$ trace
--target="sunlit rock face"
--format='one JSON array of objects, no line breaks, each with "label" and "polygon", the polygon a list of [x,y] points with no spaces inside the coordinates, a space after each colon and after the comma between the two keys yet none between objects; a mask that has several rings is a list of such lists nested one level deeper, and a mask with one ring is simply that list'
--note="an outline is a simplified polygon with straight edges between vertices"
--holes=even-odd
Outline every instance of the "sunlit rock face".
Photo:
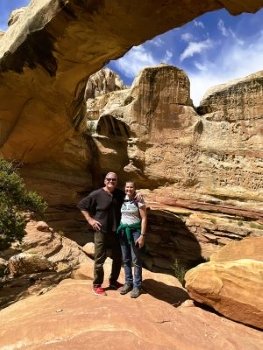
[{"label": "sunlit rock face", "polygon": [[125,87],[124,83],[123,83],[118,75],[113,72],[108,68],[104,68],[93,74],[88,80],[85,87],[84,100],[85,100],[96,97],[100,95],[103,95],[109,92],[120,90],[124,89]]},{"label": "sunlit rock face", "polygon": [[[217,1],[192,2],[171,0],[154,2],[150,1],[64,1],[33,1],[1,37],[0,53],[0,155],[7,159],[14,159],[22,164],[21,172],[30,188],[39,191],[51,205],[48,218],[73,237],[87,229],[72,211],[80,195],[102,184],[103,174],[112,169],[118,172],[121,186],[128,177],[136,180],[138,186],[153,190],[144,193],[147,200],[157,202],[162,195],[164,202],[171,199],[195,200],[200,206],[200,200],[221,204],[221,212],[225,213],[224,199],[232,199],[231,204],[247,206],[255,210],[262,198],[259,175],[262,170],[258,145],[260,141],[259,127],[260,109],[253,110],[255,117],[245,121],[232,118],[234,110],[240,111],[236,85],[225,89],[227,96],[235,96],[219,103],[213,102],[219,94],[211,95],[203,104],[198,112],[193,107],[189,92],[189,81],[184,72],[176,68],[163,65],[144,70],[129,89],[124,89],[118,78],[110,72],[99,73],[88,81],[88,77],[102,67],[108,60],[122,56],[129,48],[168,30],[179,26],[208,11],[219,9],[223,6]],[[254,12],[262,6],[260,0],[247,3],[224,1],[224,6],[234,15],[243,11]],[[256,88],[244,94],[246,113],[252,108],[249,103],[262,98],[258,82]],[[223,238],[214,238],[206,227],[206,240],[223,243]],[[241,130],[248,122],[251,137],[243,139]],[[245,217],[258,219],[260,214],[249,212]],[[250,79],[243,81],[243,86],[251,86]],[[222,105],[225,114],[216,110]],[[152,226],[159,217],[156,211]],[[194,224],[190,231],[199,232]],[[253,78],[256,82],[262,79],[258,75]],[[231,120],[227,120],[228,110],[231,114]],[[162,206],[161,219],[166,209]],[[211,102],[211,110],[207,107]],[[191,207],[189,201],[185,205]]]},{"label": "sunlit rock face", "polygon": [[131,177],[136,179],[140,186],[152,188],[170,184],[175,197],[194,199],[209,199],[215,202],[224,199],[261,202],[263,198],[262,173],[262,113],[263,109],[262,98],[263,73],[259,72],[240,80],[214,88],[200,106],[197,113],[192,104],[189,93],[189,80],[183,71],[171,66],[162,65],[156,67],[146,68],[135,80],[131,88],[86,100],[86,115],[80,124],[80,130],[84,133],[91,135],[97,147],[100,167],[104,171],[108,170],[110,162],[123,178]]},{"label": "sunlit rock face", "polygon": [[[194,159],[194,153],[189,150],[194,143],[195,131],[196,126],[199,122],[200,118],[193,108],[190,93],[189,79],[183,71],[167,65],[161,65],[156,67],[144,69],[140,75],[136,78],[131,88],[111,93],[86,101],[86,114],[79,126],[80,131],[91,136],[97,148],[100,169],[103,173],[111,166],[116,169],[123,179],[130,177],[135,178],[140,186],[151,188],[167,183],[174,183],[178,182],[182,185],[192,181],[189,177],[186,170]],[[186,164],[182,165],[187,158]]]},{"label": "sunlit rock face", "polygon": [[9,27],[10,26],[14,24],[24,12],[26,8],[27,7],[21,7],[23,8],[15,9],[15,10],[11,12],[8,22]]},{"label": "sunlit rock face", "polygon": [[262,167],[263,151],[262,147],[263,139],[263,122],[262,118],[263,112],[263,103],[262,99],[263,89],[263,70],[247,77],[214,87],[207,92],[205,98],[201,101],[200,110],[204,115],[202,116],[203,124],[203,129],[198,142],[201,149],[206,148],[208,152],[202,154],[203,165],[200,170],[212,192],[218,195],[235,197],[244,200],[254,200],[262,201],[263,197],[263,186]]},{"label": "sunlit rock face", "polygon": [[[147,255],[144,260],[145,265],[152,270],[173,271],[175,262],[179,260],[188,266],[209,258],[211,254],[224,245],[234,240],[240,240],[248,236],[260,236],[262,232],[262,212],[260,208],[262,201],[262,188],[257,174],[262,175],[260,145],[261,135],[259,131],[261,112],[261,89],[251,90],[251,95],[247,94],[243,99],[244,106],[252,98],[255,102],[258,124],[251,124],[252,135],[256,136],[247,142],[240,140],[240,134],[232,132],[235,122],[229,122],[227,114],[221,121],[212,119],[212,112],[203,114],[210,105],[203,105],[196,111],[192,104],[189,94],[189,80],[182,70],[166,65],[144,69],[134,82],[131,88],[108,93],[86,100],[86,108],[78,124],[79,131],[88,138],[93,140],[97,156],[96,160],[97,168],[103,173],[112,166],[118,173],[122,181],[129,178],[135,179],[138,185],[153,190],[144,192],[150,209],[148,213],[148,227],[150,234],[147,240]],[[255,84],[260,87],[262,77],[261,72],[238,81],[237,90],[234,83],[225,86],[226,94],[236,94],[234,101],[239,100],[239,83],[243,84],[243,90],[249,90],[246,85]],[[237,102],[236,118],[238,124],[240,117]],[[223,110],[228,110],[228,102]],[[242,163],[236,162],[242,157]],[[250,166],[252,159],[255,166]],[[246,113],[251,114],[247,108]]]},{"label": "sunlit rock face", "polygon": [[185,277],[186,281],[186,288],[193,299],[199,302],[209,305],[222,314],[231,319],[263,329],[263,299],[261,293],[263,286],[262,274],[263,272],[263,237],[257,237],[255,238],[249,238],[245,239],[240,242],[232,242],[219,250],[219,251],[211,256],[211,261],[201,265],[187,272]]},{"label": "sunlit rock face", "polygon": [[69,279],[60,283],[58,287],[41,296],[35,296],[18,302],[1,311],[0,323],[1,327],[0,348],[5,349],[29,349],[33,350],[46,349],[58,350],[63,349],[108,349],[113,343],[116,350],[129,349],[151,349],[158,350],[163,349],[170,350],[181,349],[188,350],[192,349],[199,350],[227,349],[240,350],[261,350],[263,345],[262,333],[258,330],[237,323],[192,305],[190,299],[179,306],[185,298],[185,292],[172,277],[159,274],[147,273],[143,282],[145,292],[134,302],[128,296],[122,297],[118,292],[108,289],[106,298],[98,298],[91,293],[92,283],[84,273],[91,270],[89,262],[82,270],[82,275],[85,280],[75,280]]}]

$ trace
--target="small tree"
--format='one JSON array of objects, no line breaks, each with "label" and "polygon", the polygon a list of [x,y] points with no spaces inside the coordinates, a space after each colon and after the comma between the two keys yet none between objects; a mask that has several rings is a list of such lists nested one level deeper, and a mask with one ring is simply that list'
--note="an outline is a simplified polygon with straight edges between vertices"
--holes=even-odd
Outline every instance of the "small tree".
[{"label": "small tree", "polygon": [[24,183],[21,177],[16,172],[16,168],[13,163],[8,162],[0,158],[0,250],[7,249],[15,240],[21,241],[26,231],[24,231],[26,223],[24,216],[24,211],[32,211],[42,215],[46,209],[47,206],[43,199],[37,194],[35,192],[27,191]]}]

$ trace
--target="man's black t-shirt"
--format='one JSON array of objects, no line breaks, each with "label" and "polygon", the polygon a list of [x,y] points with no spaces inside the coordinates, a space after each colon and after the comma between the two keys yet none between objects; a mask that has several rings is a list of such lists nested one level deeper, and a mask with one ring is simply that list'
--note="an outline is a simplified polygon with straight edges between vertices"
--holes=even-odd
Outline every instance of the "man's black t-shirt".
[{"label": "man's black t-shirt", "polygon": [[121,214],[121,207],[124,200],[125,193],[122,190],[116,189],[110,194],[102,188],[101,188],[92,192],[86,197],[81,200],[78,204],[78,208],[81,210],[87,211],[93,218],[101,223],[101,232],[107,232],[116,231],[117,228],[120,222]]}]

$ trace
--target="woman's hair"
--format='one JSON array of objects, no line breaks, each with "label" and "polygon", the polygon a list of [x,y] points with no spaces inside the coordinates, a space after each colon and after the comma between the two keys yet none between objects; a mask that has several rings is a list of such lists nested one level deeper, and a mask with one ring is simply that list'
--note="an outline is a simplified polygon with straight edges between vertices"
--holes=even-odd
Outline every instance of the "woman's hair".
[{"label": "woman's hair", "polygon": [[136,188],[135,182],[133,181],[128,180],[128,181],[125,182],[125,186],[129,183],[133,184],[134,188]]}]

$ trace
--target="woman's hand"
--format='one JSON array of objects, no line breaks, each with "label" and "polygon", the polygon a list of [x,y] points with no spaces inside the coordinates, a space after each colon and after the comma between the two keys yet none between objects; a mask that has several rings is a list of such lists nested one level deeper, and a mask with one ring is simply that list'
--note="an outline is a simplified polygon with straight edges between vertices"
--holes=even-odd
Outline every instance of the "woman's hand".
[{"label": "woman's hand", "polygon": [[140,248],[142,248],[144,245],[145,241],[145,237],[144,235],[140,235],[138,239],[136,240],[135,245],[139,247]]}]

